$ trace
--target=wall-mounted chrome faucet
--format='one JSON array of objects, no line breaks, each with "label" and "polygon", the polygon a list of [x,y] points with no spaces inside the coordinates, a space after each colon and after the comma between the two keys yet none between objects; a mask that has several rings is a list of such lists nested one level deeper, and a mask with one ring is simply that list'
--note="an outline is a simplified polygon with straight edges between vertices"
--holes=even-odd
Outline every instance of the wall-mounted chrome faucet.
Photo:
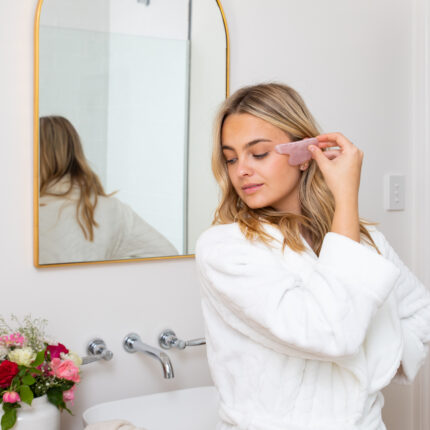
[{"label": "wall-mounted chrome faucet", "polygon": [[184,349],[188,346],[194,346],[207,344],[205,338],[199,338],[186,341],[178,339],[174,331],[170,329],[166,329],[160,333],[158,340],[160,346],[164,349],[169,349],[173,348]]},{"label": "wall-mounted chrome faucet", "polygon": [[169,379],[174,377],[173,367],[167,354],[160,350],[142,342],[140,336],[135,333],[130,333],[123,339],[123,346],[126,351],[132,353],[139,351],[143,352],[157,359],[161,363],[163,371],[164,378]]},{"label": "wall-mounted chrome faucet", "polygon": [[87,346],[87,356],[82,357],[82,363],[83,365],[91,363],[96,361],[103,360],[108,361],[112,359],[113,355],[111,351],[107,349],[105,342],[99,338],[94,339],[90,340]]}]

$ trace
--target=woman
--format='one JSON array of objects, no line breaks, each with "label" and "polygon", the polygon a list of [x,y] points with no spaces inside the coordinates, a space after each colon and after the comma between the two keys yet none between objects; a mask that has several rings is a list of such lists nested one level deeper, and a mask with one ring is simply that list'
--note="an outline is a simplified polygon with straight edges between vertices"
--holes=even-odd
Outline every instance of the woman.
[{"label": "woman", "polygon": [[[220,422],[217,429],[281,430],[385,430],[381,415],[384,400],[380,390],[394,380],[405,383],[412,382],[426,356],[430,337],[430,294],[399,258],[380,231],[358,216],[358,194],[363,153],[341,133],[320,134],[315,121],[297,92],[288,86],[273,83],[245,87],[230,96],[221,107],[216,120],[212,167],[222,191],[222,198],[215,214],[214,225],[201,235],[196,246],[196,261],[201,283],[202,305],[205,322],[208,360],[212,377],[220,396]],[[317,136],[310,161],[295,167],[288,163],[289,156],[274,151],[275,145]],[[335,146],[342,148],[337,152],[324,150]]]},{"label": "woman", "polygon": [[40,117],[40,185],[39,208],[39,264],[49,264],[84,261],[96,261],[174,255],[179,253],[168,240],[136,214],[131,208],[105,192],[99,179],[89,166],[84,154],[78,133],[70,122],[66,118],[59,116]]}]

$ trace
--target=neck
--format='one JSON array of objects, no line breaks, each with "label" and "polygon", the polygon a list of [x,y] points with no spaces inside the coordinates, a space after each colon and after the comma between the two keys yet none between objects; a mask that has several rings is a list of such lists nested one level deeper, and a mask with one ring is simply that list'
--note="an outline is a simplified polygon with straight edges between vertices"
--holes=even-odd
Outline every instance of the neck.
[{"label": "neck", "polygon": [[284,200],[277,205],[272,207],[277,211],[284,212],[293,213],[298,215],[302,215],[301,207],[300,202],[299,195],[299,191],[300,183],[297,183],[296,187],[294,188]]}]

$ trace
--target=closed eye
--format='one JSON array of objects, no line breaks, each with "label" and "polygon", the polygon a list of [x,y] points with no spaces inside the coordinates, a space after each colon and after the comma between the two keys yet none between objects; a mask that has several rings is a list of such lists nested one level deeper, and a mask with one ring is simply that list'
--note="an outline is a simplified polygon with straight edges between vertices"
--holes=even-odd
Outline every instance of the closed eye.
[{"label": "closed eye", "polygon": [[258,159],[264,158],[264,157],[268,155],[268,152],[261,154],[254,154],[253,156]]},{"label": "closed eye", "polygon": [[226,159],[226,164],[231,164],[237,159],[235,158],[227,160]]},{"label": "closed eye", "polygon": [[[265,152],[267,153],[259,154],[253,154],[253,157],[259,159],[261,159],[267,156],[269,152]],[[232,164],[238,159],[236,158],[231,158],[233,159],[228,159],[226,160],[226,164]]]}]

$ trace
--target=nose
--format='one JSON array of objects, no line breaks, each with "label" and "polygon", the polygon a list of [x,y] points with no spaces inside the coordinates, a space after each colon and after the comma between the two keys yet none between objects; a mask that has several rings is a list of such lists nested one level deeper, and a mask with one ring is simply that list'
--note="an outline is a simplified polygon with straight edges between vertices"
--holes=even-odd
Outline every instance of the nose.
[{"label": "nose", "polygon": [[252,166],[250,166],[250,163],[245,158],[241,160],[238,160],[238,169],[237,171],[239,176],[248,176],[252,175],[253,171]]}]

